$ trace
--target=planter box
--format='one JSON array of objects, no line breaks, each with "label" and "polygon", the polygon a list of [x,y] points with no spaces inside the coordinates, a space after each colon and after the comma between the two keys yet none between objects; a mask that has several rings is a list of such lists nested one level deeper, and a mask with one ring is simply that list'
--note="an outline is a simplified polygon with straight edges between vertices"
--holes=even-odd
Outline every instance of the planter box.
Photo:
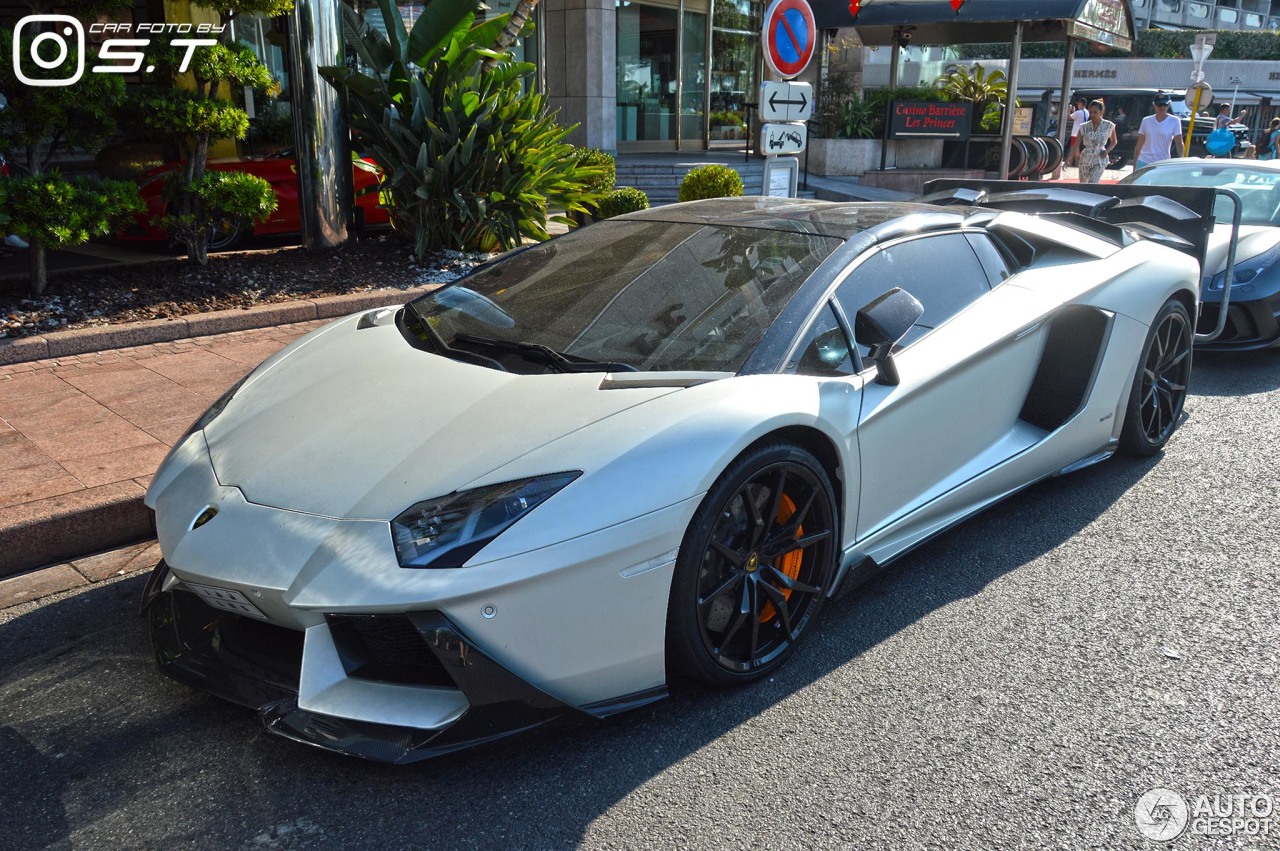
[{"label": "planter box", "polygon": [[[860,176],[880,169],[882,140],[809,138],[808,168],[811,173],[821,176]],[[905,139],[901,140],[889,140],[885,165],[890,168],[926,169],[937,168],[941,165],[943,139]]]},{"label": "planter box", "polygon": [[878,140],[852,139],[833,139],[812,138],[808,139],[808,156],[807,167],[811,173],[821,176],[859,176],[870,170],[879,169],[882,142]]}]

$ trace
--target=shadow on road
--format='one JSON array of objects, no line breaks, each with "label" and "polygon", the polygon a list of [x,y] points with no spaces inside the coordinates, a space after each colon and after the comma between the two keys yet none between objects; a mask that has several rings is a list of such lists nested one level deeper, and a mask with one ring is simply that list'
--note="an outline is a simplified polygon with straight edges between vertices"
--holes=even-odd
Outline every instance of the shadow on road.
[{"label": "shadow on road", "polygon": [[1271,350],[1240,352],[1195,352],[1190,389],[1192,393],[1209,396],[1238,396],[1264,393],[1280,388],[1280,351]]}]

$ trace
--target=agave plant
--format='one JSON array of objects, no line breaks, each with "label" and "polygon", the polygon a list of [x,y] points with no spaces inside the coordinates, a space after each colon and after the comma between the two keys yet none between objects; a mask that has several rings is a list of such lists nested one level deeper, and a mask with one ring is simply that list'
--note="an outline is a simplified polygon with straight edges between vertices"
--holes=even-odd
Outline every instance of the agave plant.
[{"label": "agave plant", "polygon": [[525,237],[547,239],[547,219],[572,223],[567,215],[549,215],[550,205],[567,213],[586,212],[600,197],[590,186],[604,177],[599,166],[580,165],[565,137],[575,128],[558,126],[542,95],[524,91],[521,81],[531,76],[536,67],[490,47],[509,22],[506,14],[476,24],[477,0],[433,0],[409,32],[391,0],[378,0],[387,35],[375,30],[347,6],[342,7],[347,38],[372,74],[326,66],[320,72],[332,84],[348,92],[352,127],[383,170],[381,190],[389,197],[393,226],[411,235],[418,258],[435,248],[486,250],[514,247]]}]

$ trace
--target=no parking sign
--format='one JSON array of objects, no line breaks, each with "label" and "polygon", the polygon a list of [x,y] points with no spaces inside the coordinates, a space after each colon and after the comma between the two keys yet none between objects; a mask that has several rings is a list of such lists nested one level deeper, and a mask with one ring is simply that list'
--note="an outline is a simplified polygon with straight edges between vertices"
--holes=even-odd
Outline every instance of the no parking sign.
[{"label": "no parking sign", "polygon": [[773,0],[765,14],[762,34],[765,50],[765,59],[770,68],[785,79],[789,79],[803,72],[813,56],[818,35],[813,12],[807,0]]}]

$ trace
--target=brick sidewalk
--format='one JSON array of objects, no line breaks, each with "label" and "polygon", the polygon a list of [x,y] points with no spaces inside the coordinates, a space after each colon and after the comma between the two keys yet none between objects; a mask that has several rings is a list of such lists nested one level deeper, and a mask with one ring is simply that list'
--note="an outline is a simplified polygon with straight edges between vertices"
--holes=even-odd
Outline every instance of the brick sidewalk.
[{"label": "brick sidewalk", "polygon": [[49,566],[44,569],[0,580],[0,615],[5,615],[4,610],[66,591],[152,570],[161,557],[159,546],[155,541],[146,541],[63,563]]},{"label": "brick sidewalk", "polygon": [[[210,403],[251,368],[300,335],[329,321],[325,319],[80,355],[0,366],[0,557],[0,577],[144,537],[147,527],[139,502],[154,471],[170,447]],[[94,510],[114,515],[110,522],[103,521],[99,547],[63,540],[77,534],[81,542]],[[82,528],[59,530],[47,520],[72,515],[80,518]],[[123,522],[118,514],[126,509],[135,512]]]}]

